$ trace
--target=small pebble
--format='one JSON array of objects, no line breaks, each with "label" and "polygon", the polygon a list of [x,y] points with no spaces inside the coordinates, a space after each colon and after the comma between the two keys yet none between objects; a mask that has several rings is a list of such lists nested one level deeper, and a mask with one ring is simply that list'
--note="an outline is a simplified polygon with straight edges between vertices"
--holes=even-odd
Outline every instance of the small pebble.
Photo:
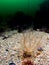
[{"label": "small pebble", "polygon": [[8,51],[8,49],[5,50]]},{"label": "small pebble", "polygon": [[40,51],[43,51],[42,47],[40,47],[36,50]]},{"label": "small pebble", "polygon": [[9,38],[5,36],[4,35],[3,40]]},{"label": "small pebble", "polygon": [[17,65],[15,63],[11,63],[8,65]]}]

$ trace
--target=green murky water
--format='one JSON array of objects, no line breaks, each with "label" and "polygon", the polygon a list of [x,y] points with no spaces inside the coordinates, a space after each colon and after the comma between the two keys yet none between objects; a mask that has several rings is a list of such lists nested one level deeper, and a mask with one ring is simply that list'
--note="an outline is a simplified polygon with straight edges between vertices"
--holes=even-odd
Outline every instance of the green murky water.
[{"label": "green murky water", "polygon": [[40,3],[41,3],[45,0],[0,0],[0,14],[3,16],[7,16],[8,14],[12,14],[12,15],[16,13],[14,12],[21,11],[22,11],[26,14],[30,14],[31,15],[35,14],[35,12],[39,9],[40,5],[39,7]]}]

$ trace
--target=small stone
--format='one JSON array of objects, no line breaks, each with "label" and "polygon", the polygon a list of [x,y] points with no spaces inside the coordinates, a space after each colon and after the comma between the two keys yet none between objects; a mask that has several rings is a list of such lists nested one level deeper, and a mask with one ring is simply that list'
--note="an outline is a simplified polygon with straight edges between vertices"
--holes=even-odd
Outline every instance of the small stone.
[{"label": "small stone", "polygon": [[5,50],[8,51],[8,49]]},{"label": "small stone", "polygon": [[11,63],[8,65],[17,65],[15,63]]},{"label": "small stone", "polygon": [[16,51],[17,49],[16,45],[15,47],[14,45],[13,50]]},{"label": "small stone", "polygon": [[40,47],[36,50],[40,51],[43,51],[42,47]]},{"label": "small stone", "polygon": [[3,40],[9,38],[5,36],[4,35]]}]

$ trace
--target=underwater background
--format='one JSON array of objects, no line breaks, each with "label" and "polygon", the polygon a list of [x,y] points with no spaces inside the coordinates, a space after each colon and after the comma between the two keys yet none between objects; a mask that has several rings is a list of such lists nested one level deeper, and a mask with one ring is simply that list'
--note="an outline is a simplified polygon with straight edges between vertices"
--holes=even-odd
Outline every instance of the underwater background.
[{"label": "underwater background", "polygon": [[45,0],[0,0],[0,14],[3,16],[7,16],[9,14],[14,14],[18,11],[22,11],[27,14],[33,14],[31,15],[35,14],[35,12],[41,7],[39,5]]},{"label": "underwater background", "polygon": [[48,19],[49,13],[49,0],[0,0],[0,32],[1,32],[8,29],[13,29],[11,30],[15,29],[19,29],[17,30],[21,31],[25,29],[27,29],[31,27],[35,29],[44,27],[45,28],[49,28],[48,21],[49,17]]}]

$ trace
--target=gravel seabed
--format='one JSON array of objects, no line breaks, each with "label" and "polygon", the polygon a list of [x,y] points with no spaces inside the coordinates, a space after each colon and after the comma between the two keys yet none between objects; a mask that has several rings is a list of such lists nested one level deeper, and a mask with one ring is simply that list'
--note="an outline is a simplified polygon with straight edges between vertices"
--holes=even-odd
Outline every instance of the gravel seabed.
[{"label": "gravel seabed", "polygon": [[[13,62],[17,65],[22,65],[22,64],[23,59],[22,58],[24,50],[30,51],[32,56],[31,59],[34,63],[36,65],[49,65],[49,34],[44,32],[38,31],[32,30],[34,31],[28,30],[27,30],[21,33],[18,33],[17,30],[15,30],[11,31],[5,32],[0,35],[0,65],[9,65],[9,63]],[[44,51],[39,51],[37,50],[40,46],[43,50]],[[37,54],[38,52],[39,54],[40,55]]]}]

